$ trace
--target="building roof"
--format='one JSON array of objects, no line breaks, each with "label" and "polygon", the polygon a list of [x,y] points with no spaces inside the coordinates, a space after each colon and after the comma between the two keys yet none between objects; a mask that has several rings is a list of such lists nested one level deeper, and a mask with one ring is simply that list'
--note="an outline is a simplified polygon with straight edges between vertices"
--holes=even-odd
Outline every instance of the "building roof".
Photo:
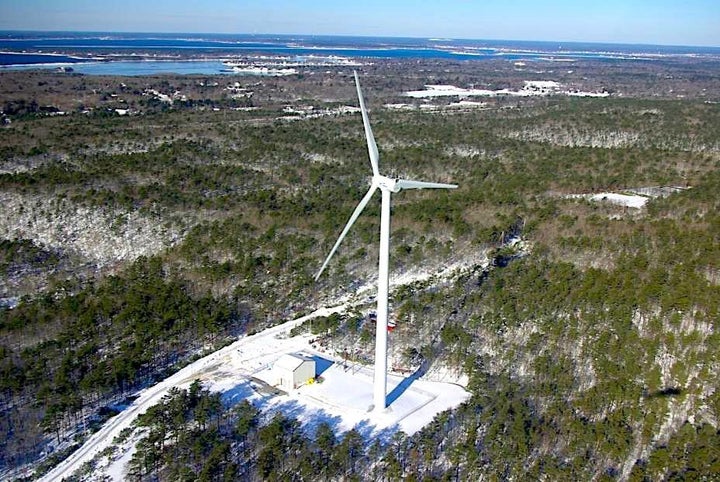
[{"label": "building roof", "polygon": [[282,369],[290,371],[294,371],[304,363],[304,362],[309,361],[313,362],[314,361],[303,356],[298,354],[284,354],[274,363],[273,368],[278,369]]}]

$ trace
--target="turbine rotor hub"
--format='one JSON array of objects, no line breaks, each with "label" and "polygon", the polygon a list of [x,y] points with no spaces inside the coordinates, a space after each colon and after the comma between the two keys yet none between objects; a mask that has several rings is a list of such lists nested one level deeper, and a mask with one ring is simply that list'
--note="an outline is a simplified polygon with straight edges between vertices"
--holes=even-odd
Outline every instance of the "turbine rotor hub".
[{"label": "turbine rotor hub", "polygon": [[393,193],[400,192],[401,188],[397,186],[397,179],[390,178],[386,176],[379,175],[375,177],[374,181],[378,187],[384,190],[387,190]]}]

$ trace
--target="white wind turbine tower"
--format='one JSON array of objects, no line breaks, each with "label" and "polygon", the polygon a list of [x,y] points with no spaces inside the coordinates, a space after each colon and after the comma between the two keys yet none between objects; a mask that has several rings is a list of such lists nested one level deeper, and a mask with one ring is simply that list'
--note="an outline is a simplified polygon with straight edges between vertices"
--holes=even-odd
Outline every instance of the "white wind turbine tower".
[{"label": "white wind turbine tower", "polygon": [[373,407],[376,412],[382,412],[386,407],[387,359],[388,288],[389,282],[389,251],[391,194],[396,193],[404,189],[421,189],[430,188],[453,189],[458,185],[416,181],[400,179],[393,179],[380,174],[379,169],[379,152],[373,135],[361,90],[357,73],[354,72],[355,80],[373,174],[370,188],[355,209],[325,261],[315,277],[316,282],[325,269],[337,249],[353,224],[366,206],[377,189],[382,193],[378,283],[374,383],[373,396]]}]

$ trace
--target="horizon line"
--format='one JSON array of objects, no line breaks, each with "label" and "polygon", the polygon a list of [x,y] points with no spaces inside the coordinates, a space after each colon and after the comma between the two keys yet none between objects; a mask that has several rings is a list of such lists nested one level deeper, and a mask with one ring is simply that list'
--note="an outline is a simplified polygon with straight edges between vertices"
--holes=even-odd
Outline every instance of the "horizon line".
[{"label": "horizon line", "polygon": [[55,30],[33,29],[4,29],[0,28],[0,32],[10,33],[14,32],[23,33],[73,33],[102,34],[171,35],[218,35],[263,36],[283,36],[330,37],[392,39],[434,40],[461,41],[513,42],[557,43],[611,45],[627,46],[662,47],[698,48],[720,49],[720,45],[700,45],[678,44],[650,43],[642,42],[638,43],[617,41],[578,40],[563,40],[553,39],[549,40],[537,39],[508,39],[434,36],[372,35],[364,34],[341,34],[285,33],[215,32],[148,31],[112,30]]}]

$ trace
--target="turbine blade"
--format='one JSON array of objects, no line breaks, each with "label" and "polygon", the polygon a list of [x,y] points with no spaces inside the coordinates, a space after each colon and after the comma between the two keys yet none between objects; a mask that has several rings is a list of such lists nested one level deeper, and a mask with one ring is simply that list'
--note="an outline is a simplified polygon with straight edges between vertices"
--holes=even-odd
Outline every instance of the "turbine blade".
[{"label": "turbine blade", "polygon": [[374,176],[379,176],[379,153],[372,131],[369,119],[360,86],[358,75],[354,70],[354,74],[359,102],[361,110],[368,150]]},{"label": "turbine blade", "polygon": [[327,265],[349,230],[364,209],[368,202],[369,202],[377,187],[375,183],[373,183],[368,191],[357,206],[351,216],[336,242],[322,266],[315,276],[315,281],[317,281],[325,269]]},{"label": "turbine blade", "polygon": [[458,187],[457,185],[453,184],[436,183],[410,180],[398,179],[395,184],[396,188],[401,189],[454,189]]}]

